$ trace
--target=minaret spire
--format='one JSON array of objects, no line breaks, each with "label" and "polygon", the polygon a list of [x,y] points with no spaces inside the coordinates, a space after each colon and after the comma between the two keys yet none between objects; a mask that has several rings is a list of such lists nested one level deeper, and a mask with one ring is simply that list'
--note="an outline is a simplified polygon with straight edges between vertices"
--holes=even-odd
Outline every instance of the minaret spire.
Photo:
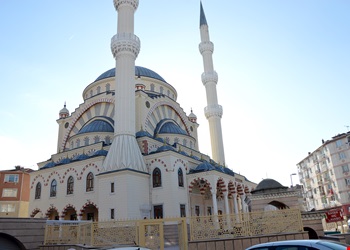
[{"label": "minaret spire", "polygon": [[103,164],[104,171],[109,171],[123,169],[132,169],[144,172],[147,172],[146,166],[135,137],[135,61],[138,55],[140,48],[140,40],[134,33],[134,13],[139,5],[139,0],[114,0],[114,4],[115,8],[118,13],[118,23],[117,34],[111,38],[111,49],[116,62],[115,90],[114,139]]},{"label": "minaret spire", "polygon": [[207,107],[205,107],[205,115],[209,123],[210,135],[211,140],[212,156],[213,160],[220,164],[225,165],[225,160],[223,142],[222,132],[221,125],[221,119],[223,112],[222,106],[218,104],[218,101],[216,87],[218,79],[218,76],[214,69],[212,56],[214,49],[214,44],[210,41],[208,25],[206,19],[201,1],[200,4],[200,28],[201,42],[199,45],[199,49],[201,54],[203,58],[204,72],[202,75],[202,81],[206,89],[207,103]]}]

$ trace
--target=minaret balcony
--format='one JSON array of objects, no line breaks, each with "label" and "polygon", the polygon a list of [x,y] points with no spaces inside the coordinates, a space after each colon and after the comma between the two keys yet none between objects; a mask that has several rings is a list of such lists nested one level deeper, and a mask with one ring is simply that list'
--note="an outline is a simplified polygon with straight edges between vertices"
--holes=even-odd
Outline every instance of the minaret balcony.
[{"label": "minaret balcony", "polygon": [[115,9],[118,11],[119,6],[124,5],[129,5],[129,6],[131,5],[134,9],[135,11],[138,8],[139,0],[115,0],[113,1],[114,3]]},{"label": "minaret balcony", "polygon": [[212,53],[213,53],[214,49],[214,44],[210,41],[204,41],[200,43],[199,46],[199,50],[202,55],[203,53],[208,51]]},{"label": "minaret balcony", "polygon": [[119,33],[112,37],[111,42],[111,49],[114,57],[117,58],[117,56],[121,53],[133,53],[134,56],[137,57],[140,50],[140,39],[135,35],[131,33]]},{"label": "minaret balcony", "polygon": [[210,72],[206,72],[202,73],[201,78],[203,85],[205,85],[209,82],[214,82],[216,84],[218,81],[218,75],[216,71],[212,71]]},{"label": "minaret balcony", "polygon": [[209,119],[211,117],[216,116],[214,117],[219,117],[221,118],[223,113],[223,109],[221,105],[215,104],[214,105],[210,105],[206,107],[205,108],[204,110],[206,118]]}]

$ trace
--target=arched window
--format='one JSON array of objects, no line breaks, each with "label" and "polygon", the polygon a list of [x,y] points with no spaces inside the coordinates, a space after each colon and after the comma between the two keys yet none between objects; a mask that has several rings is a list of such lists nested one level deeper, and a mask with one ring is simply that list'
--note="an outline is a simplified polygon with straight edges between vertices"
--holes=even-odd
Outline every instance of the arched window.
[{"label": "arched window", "polygon": [[184,183],[183,172],[181,168],[179,168],[178,171],[178,183],[179,187],[184,187]]},{"label": "arched window", "polygon": [[105,144],[108,145],[111,143],[111,138],[108,136],[106,136],[105,139]]},{"label": "arched window", "polygon": [[87,192],[92,191],[93,191],[94,187],[94,177],[92,172],[91,172],[87,175],[86,182],[86,190]]},{"label": "arched window", "polygon": [[100,137],[99,136],[95,136],[94,139],[94,143],[98,143],[100,141]]},{"label": "arched window", "polygon": [[163,94],[163,91],[164,89],[161,85],[160,89],[160,93]]},{"label": "arched window", "polygon": [[89,145],[89,137],[85,137],[84,140],[84,145],[87,146]]},{"label": "arched window", "polygon": [[106,85],[106,91],[110,91],[110,84],[108,82]]},{"label": "arched window", "polygon": [[90,90],[90,97],[94,96],[93,95],[93,90]]},{"label": "arched window", "polygon": [[155,85],[153,84],[150,85],[151,91],[154,91]]},{"label": "arched window", "polygon": [[56,197],[57,191],[57,182],[55,179],[51,182],[50,193],[50,197]]},{"label": "arched window", "polygon": [[152,177],[153,179],[153,187],[161,187],[162,184],[161,181],[162,183],[161,178],[161,172],[159,168],[155,168],[153,171]]},{"label": "arched window", "polygon": [[36,186],[35,193],[35,199],[40,199],[41,197],[41,184],[39,181]]},{"label": "arched window", "polygon": [[76,142],[76,147],[80,147],[80,139],[77,139]]},{"label": "arched window", "polygon": [[67,181],[67,195],[72,194],[73,194],[74,190],[74,180],[72,176],[70,176]]},{"label": "arched window", "polygon": [[97,88],[97,94],[100,94],[101,90],[101,87],[99,85]]}]

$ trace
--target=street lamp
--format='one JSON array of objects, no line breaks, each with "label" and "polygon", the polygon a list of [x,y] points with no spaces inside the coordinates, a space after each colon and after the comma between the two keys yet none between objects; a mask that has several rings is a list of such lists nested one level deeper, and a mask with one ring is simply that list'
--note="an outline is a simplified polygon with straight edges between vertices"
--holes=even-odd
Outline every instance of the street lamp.
[{"label": "street lamp", "polygon": [[291,183],[291,187],[293,187],[293,183],[292,178],[293,175],[296,175],[296,173],[291,173],[293,174],[290,174]]}]

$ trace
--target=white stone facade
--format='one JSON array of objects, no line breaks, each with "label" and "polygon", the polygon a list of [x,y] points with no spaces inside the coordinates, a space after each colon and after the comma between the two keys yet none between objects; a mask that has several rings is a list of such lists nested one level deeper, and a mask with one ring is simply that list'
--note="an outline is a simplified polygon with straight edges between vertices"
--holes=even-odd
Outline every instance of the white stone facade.
[{"label": "white stone facade", "polygon": [[[138,39],[133,33],[133,16],[138,4],[137,0],[122,1],[114,0],[117,11],[124,11],[118,20],[118,33],[112,40],[112,50],[116,60],[116,68],[105,72],[83,90],[83,102],[70,114],[66,106],[59,113],[58,126],[57,153],[53,154],[49,160],[39,163],[39,169],[31,174],[31,193],[29,213],[34,217],[46,217],[50,219],[73,220],[92,220],[131,219],[204,215],[223,213],[236,213],[249,210],[245,198],[256,185],[240,175],[225,167],[220,121],[223,109],[217,103],[216,90],[211,79],[205,78],[205,85],[212,86],[206,91],[215,90],[215,98],[209,99],[207,110],[209,122],[213,124],[210,132],[217,161],[213,161],[210,157],[198,151],[198,125],[196,116],[191,112],[188,116],[178,102],[176,89],[155,72],[146,68],[135,66],[133,63],[137,55]],[[203,59],[213,64],[211,56]],[[205,68],[205,74],[209,75],[209,69]]]}]

